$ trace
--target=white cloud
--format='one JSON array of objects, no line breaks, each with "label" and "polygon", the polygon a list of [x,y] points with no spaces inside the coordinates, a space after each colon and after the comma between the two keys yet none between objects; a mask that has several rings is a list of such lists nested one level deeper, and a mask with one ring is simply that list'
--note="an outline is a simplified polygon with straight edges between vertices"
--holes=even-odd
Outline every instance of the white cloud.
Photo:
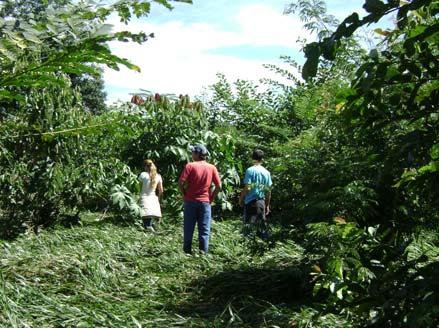
[{"label": "white cloud", "polygon": [[272,75],[261,65],[265,62],[259,61],[252,61],[229,56],[211,55],[206,55],[182,56],[177,61],[173,61],[165,55],[161,58],[144,64],[142,72],[138,73],[124,69],[118,72],[112,71],[107,71],[105,76],[106,80],[114,86],[126,88],[135,91],[141,88],[154,92],[196,95],[201,91],[203,86],[207,86],[215,82],[217,73],[222,72],[232,81],[239,78],[252,80],[256,81],[264,76],[268,77]]},{"label": "white cloud", "polygon": [[[147,33],[154,32],[156,37],[141,45],[132,43],[112,43],[111,47],[115,54],[128,59],[133,63],[141,67],[141,74],[124,68],[118,72],[107,69],[105,73],[109,102],[118,99],[129,100],[128,92],[134,92],[141,88],[161,93],[189,94],[193,96],[201,92],[202,88],[215,82],[217,72],[223,73],[231,80],[242,79],[257,80],[262,77],[273,75],[261,66],[268,61],[251,60],[236,56],[215,54],[211,51],[216,49],[246,45],[251,46],[278,46],[290,48],[293,52],[297,37],[305,33],[301,28],[301,23],[292,16],[285,16],[280,12],[267,5],[252,5],[241,8],[234,18],[236,26],[220,29],[208,23],[185,24],[178,21],[157,25],[150,23],[132,22],[127,26],[112,22],[117,30],[128,29],[133,32],[143,31]],[[117,89],[119,93],[121,88],[125,88],[127,93],[125,97],[111,90]],[[277,58],[273,58],[272,62],[278,62]]]}]

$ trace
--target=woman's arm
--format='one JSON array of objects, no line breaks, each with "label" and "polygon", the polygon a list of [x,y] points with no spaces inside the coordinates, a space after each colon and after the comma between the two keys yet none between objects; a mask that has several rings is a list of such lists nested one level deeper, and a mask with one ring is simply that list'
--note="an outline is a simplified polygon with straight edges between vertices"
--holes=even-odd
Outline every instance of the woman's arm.
[{"label": "woman's arm", "polygon": [[158,198],[161,199],[163,195],[163,184],[161,180],[158,183],[157,188]]}]

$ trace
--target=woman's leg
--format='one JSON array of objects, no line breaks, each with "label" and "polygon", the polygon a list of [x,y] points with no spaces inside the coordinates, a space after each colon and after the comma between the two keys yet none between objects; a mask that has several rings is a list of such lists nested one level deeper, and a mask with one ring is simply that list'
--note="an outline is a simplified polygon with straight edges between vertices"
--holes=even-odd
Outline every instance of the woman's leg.
[{"label": "woman's leg", "polygon": [[143,223],[145,228],[152,228],[152,217],[150,216],[144,216],[143,219]]}]

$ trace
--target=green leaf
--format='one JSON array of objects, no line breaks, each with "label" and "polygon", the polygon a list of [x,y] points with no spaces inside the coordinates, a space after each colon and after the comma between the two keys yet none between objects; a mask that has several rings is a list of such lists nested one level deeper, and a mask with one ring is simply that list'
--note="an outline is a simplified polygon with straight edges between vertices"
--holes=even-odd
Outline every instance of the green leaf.
[{"label": "green leaf", "polygon": [[312,43],[308,44],[307,44],[304,50],[307,59],[303,67],[302,72],[302,77],[306,80],[308,80],[313,77],[317,74],[317,70],[319,59],[320,54],[320,50],[319,43],[315,42]]},{"label": "green leaf", "polygon": [[325,38],[321,44],[320,44],[322,52],[324,58],[328,60],[333,60],[335,59],[336,49],[336,44],[333,38]]},{"label": "green leaf", "polygon": [[375,30],[374,28],[374,32],[382,36],[386,37],[390,35],[391,33],[392,32],[388,30],[384,30],[380,28],[376,28]]},{"label": "green leaf", "polygon": [[363,7],[367,12],[371,13],[380,14],[384,11],[385,11],[387,7],[382,1],[378,0],[366,0],[365,5],[364,3]]},{"label": "green leaf", "polygon": [[432,161],[427,165],[423,166],[420,168],[419,169],[419,173],[421,174],[437,172],[439,169],[439,161]]},{"label": "green leaf", "polygon": [[337,36],[338,38],[343,37],[350,37],[356,29],[360,26],[360,22],[358,14],[354,12],[354,13],[347,17],[339,26],[336,31],[334,36]]},{"label": "green leaf", "polygon": [[372,49],[369,54],[369,57],[374,60],[378,60],[379,58],[379,54],[377,49]]},{"label": "green leaf", "polygon": [[25,39],[34,43],[41,44],[42,44],[42,40],[39,39],[35,34],[27,32],[23,32],[23,35]]},{"label": "green leaf", "polygon": [[439,144],[434,144],[436,145],[433,145],[430,151],[431,158],[434,159],[439,159]]},{"label": "green leaf", "polygon": [[333,273],[335,274],[338,279],[343,280],[343,270],[344,264],[343,259],[339,258],[333,258],[328,261],[328,272]]}]

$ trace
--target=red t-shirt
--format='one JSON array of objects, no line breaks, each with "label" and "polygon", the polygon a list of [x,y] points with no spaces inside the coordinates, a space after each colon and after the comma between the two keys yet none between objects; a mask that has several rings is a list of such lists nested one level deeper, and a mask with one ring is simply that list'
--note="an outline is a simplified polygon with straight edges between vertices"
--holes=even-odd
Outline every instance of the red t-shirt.
[{"label": "red t-shirt", "polygon": [[204,161],[197,161],[193,162],[187,163],[179,179],[180,182],[188,182],[188,188],[184,196],[184,201],[193,201],[210,202],[210,188],[213,182],[217,187],[221,184],[218,172],[215,166]]}]

